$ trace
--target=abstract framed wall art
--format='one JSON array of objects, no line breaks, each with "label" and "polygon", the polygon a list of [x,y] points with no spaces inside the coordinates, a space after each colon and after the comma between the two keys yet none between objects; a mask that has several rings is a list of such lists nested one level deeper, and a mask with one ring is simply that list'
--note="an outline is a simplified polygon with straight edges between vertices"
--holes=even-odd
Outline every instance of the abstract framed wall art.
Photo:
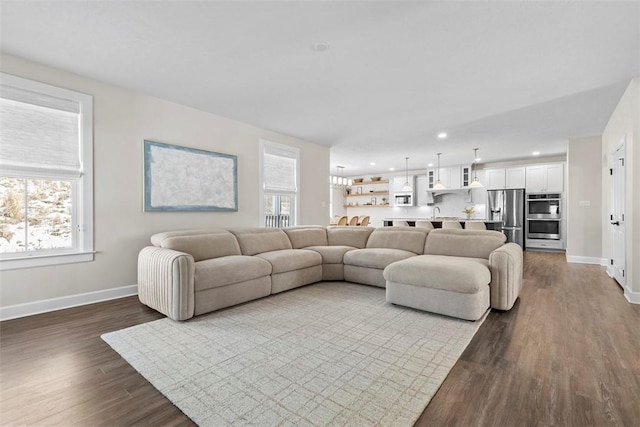
[{"label": "abstract framed wall art", "polygon": [[238,211],[237,164],[237,156],[145,140],[144,145],[144,211]]}]

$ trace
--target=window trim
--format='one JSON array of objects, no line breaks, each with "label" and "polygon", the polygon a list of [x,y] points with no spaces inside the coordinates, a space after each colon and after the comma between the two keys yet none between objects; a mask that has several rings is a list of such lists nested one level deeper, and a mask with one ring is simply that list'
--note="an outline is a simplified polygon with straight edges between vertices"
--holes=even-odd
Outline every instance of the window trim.
[{"label": "window trim", "polygon": [[[269,194],[276,195],[286,195],[293,196],[294,200],[292,222],[290,226],[297,226],[299,221],[300,199],[300,148],[293,146],[274,142],[263,139],[259,139],[259,220],[259,226],[264,227],[265,210],[264,201],[264,197]],[[295,155],[296,165],[296,191],[267,191],[265,187],[264,174],[264,155],[266,147],[270,147],[279,150],[287,151]]]},{"label": "window trim", "polygon": [[[94,261],[93,190],[93,96],[67,89],[3,73],[0,73],[2,83],[31,91],[78,102],[80,107],[80,125],[79,132],[82,172],[80,177],[72,181],[72,221],[73,233],[72,240],[74,247],[70,248],[0,254],[0,271],[45,266]],[[31,179],[47,179],[42,177],[30,177],[25,175],[18,178]]]}]

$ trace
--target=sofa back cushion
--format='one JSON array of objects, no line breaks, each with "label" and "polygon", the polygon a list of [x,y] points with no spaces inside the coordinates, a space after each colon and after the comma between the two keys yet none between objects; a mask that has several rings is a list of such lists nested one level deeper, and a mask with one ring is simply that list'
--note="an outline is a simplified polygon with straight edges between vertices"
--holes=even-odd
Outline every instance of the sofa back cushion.
[{"label": "sofa back cushion", "polygon": [[255,255],[261,253],[285,249],[293,249],[291,243],[286,233],[280,229],[270,228],[234,228],[229,231],[235,235],[240,246],[240,249],[243,255]]},{"label": "sofa back cushion", "polygon": [[331,246],[348,246],[358,248],[360,249],[365,248],[370,235],[375,229],[372,227],[348,226],[328,226],[327,231],[328,244]]},{"label": "sofa back cushion", "polygon": [[435,255],[441,255],[465,257],[488,259],[491,252],[500,247],[506,242],[506,235],[497,231],[483,230],[437,229],[430,232],[426,240],[424,250],[424,254]]},{"label": "sofa back cushion", "polygon": [[283,231],[287,234],[294,249],[299,249],[311,246],[327,246],[328,242],[326,228],[321,226],[302,226],[298,227],[284,228]]},{"label": "sofa back cushion", "polygon": [[397,249],[412,252],[418,254],[422,254],[424,247],[426,237],[430,230],[412,227],[382,227],[376,229],[371,235],[367,242],[366,248],[378,248]]},{"label": "sofa back cushion", "polygon": [[198,230],[193,230],[173,231],[155,234],[151,238],[151,242],[156,246],[183,252],[191,254],[196,262],[201,260],[217,258],[232,255],[241,255],[239,244],[235,236],[228,231],[223,229],[202,229]]}]

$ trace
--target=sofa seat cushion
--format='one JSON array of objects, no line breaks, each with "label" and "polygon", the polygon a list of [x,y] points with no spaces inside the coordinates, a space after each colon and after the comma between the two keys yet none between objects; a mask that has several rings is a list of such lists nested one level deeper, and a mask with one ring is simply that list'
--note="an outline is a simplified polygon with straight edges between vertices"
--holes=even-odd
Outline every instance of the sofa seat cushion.
[{"label": "sofa seat cushion", "polygon": [[344,264],[370,268],[383,269],[392,263],[416,256],[413,252],[397,249],[373,248],[369,248],[365,249],[358,249],[346,252],[344,256]]},{"label": "sofa seat cushion", "polygon": [[310,246],[305,248],[306,249],[315,251],[319,253],[322,257],[322,264],[342,264],[343,260],[344,254],[357,248],[349,246]]},{"label": "sofa seat cushion", "polygon": [[195,277],[194,284],[195,291],[199,291],[228,285],[243,282],[270,275],[272,271],[272,267],[270,263],[257,257],[239,255],[235,256],[229,256],[195,262]]},{"label": "sofa seat cushion", "polygon": [[301,249],[287,249],[278,251],[264,252],[255,256],[269,262],[273,266],[272,274],[282,273],[317,266],[322,264],[322,258],[319,253],[311,250]]},{"label": "sofa seat cushion", "polygon": [[432,255],[421,255],[389,265],[383,272],[384,278],[389,282],[399,283],[421,287],[446,290],[461,293],[477,293],[490,284],[491,276],[487,260],[476,258]]}]

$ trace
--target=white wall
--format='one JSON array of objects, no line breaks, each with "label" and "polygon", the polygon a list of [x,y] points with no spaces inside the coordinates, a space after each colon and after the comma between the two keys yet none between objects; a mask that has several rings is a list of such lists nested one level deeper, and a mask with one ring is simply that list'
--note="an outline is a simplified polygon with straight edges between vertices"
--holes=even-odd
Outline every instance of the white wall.
[{"label": "white wall", "polygon": [[611,258],[609,214],[610,214],[610,187],[609,176],[607,172],[610,154],[614,151],[622,139],[626,139],[626,212],[625,216],[626,224],[626,281],[625,296],[630,300],[640,304],[640,144],[640,77],[636,77],[629,85],[613,113],[603,133],[602,156],[603,160],[602,189],[603,208],[602,213],[602,227],[603,257]]},{"label": "white wall", "polygon": [[[567,181],[565,194],[568,196],[566,200],[567,218],[567,237],[566,254],[569,261],[598,263],[602,261],[602,193],[601,189],[602,181],[602,160],[601,156],[602,144],[602,137],[593,137],[569,140],[567,156]],[[583,205],[588,202],[589,206],[581,206],[581,201]]]},{"label": "white wall", "polygon": [[[259,225],[258,140],[263,139],[299,147],[301,152],[300,224],[329,224],[329,148],[222,117],[89,79],[7,55],[2,55],[0,68],[3,72],[94,95],[94,180],[95,216],[94,221],[96,257],[94,262],[0,272],[0,307],[121,287],[136,284],[137,254],[142,247],[148,245],[150,235],[157,232],[176,229]],[[142,208],[142,144],[145,139],[238,155],[239,212],[165,212],[143,213]]]}]

